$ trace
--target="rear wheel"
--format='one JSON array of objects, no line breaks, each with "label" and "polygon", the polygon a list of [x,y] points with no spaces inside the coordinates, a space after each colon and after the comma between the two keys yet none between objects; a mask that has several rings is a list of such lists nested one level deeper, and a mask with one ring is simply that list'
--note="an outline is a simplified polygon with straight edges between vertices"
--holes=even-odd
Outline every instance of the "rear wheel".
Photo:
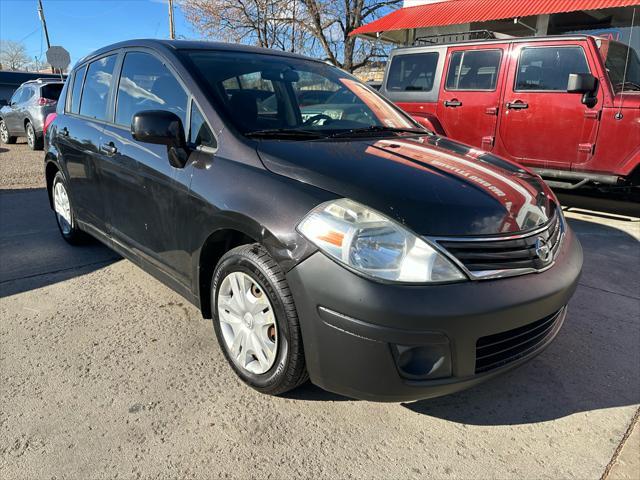
[{"label": "rear wheel", "polygon": [[13,144],[17,141],[15,136],[10,136],[4,120],[0,120],[0,141],[4,144]]},{"label": "rear wheel", "polygon": [[297,314],[290,291],[282,270],[260,244],[240,246],[229,251],[221,259],[213,274],[212,285],[213,324],[218,341],[225,357],[237,375],[247,384],[262,393],[277,395],[293,389],[305,382],[307,378],[302,340]]},{"label": "rear wheel", "polygon": [[76,223],[73,208],[69,196],[66,182],[61,172],[57,172],[54,178],[51,191],[52,201],[57,222],[62,237],[69,243],[75,245],[83,242],[86,238],[83,232],[79,230]]},{"label": "rear wheel", "polygon": [[31,122],[27,121],[25,128],[27,139],[27,144],[31,150],[41,150],[43,147],[43,139],[42,135],[38,135],[35,130]]}]

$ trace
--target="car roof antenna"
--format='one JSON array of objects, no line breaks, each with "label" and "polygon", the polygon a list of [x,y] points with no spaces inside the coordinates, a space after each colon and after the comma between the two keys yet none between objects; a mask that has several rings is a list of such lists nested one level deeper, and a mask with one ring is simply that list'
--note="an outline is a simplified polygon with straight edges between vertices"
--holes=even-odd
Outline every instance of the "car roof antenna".
[{"label": "car roof antenna", "polygon": [[621,120],[623,117],[622,111],[624,100],[624,92],[629,61],[630,54],[632,47],[633,33],[634,29],[636,8],[634,7],[632,11],[632,16],[630,29],[628,46],[623,77],[621,90],[620,95],[620,101],[618,109],[614,117],[617,120]]}]

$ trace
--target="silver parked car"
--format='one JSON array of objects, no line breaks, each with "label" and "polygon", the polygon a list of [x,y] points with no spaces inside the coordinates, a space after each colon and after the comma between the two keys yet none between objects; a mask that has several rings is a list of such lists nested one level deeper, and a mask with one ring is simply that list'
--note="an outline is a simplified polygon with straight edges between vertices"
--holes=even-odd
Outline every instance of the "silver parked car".
[{"label": "silver parked car", "polygon": [[26,137],[28,145],[32,150],[38,150],[43,148],[43,128],[47,115],[55,112],[58,99],[64,85],[63,81],[48,79],[38,79],[25,82],[15,91],[10,100],[8,105],[3,106],[0,110],[0,140],[6,144],[15,143],[17,137]]}]

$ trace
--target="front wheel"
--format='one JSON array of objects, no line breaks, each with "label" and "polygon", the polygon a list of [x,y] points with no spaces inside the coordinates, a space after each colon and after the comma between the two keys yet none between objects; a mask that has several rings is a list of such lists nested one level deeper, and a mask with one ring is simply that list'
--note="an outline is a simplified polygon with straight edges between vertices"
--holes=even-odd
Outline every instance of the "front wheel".
[{"label": "front wheel", "polygon": [[53,181],[51,194],[54,211],[59,229],[62,236],[68,243],[75,245],[83,242],[86,238],[82,231],[78,228],[75,220],[74,211],[68,193],[67,185],[64,177],[61,172],[57,172]]},{"label": "front wheel", "polygon": [[305,363],[301,333],[294,303],[282,270],[261,244],[239,246],[227,252],[219,262],[213,274],[211,291],[214,327],[217,338],[225,357],[237,375],[247,384],[262,393],[277,395],[297,387],[308,379]]}]

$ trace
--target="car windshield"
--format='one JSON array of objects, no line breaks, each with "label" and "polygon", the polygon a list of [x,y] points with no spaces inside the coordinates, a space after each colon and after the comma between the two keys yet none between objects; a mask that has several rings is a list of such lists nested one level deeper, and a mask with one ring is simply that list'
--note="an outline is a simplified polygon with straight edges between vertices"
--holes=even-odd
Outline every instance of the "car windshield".
[{"label": "car windshield", "polygon": [[[605,64],[608,74],[616,92],[620,92],[624,88],[625,91],[640,91],[640,61],[638,57],[638,53],[633,49],[622,43],[611,41],[609,44]],[[625,76],[625,64],[626,66],[626,79]]]},{"label": "car windshield", "polygon": [[312,136],[347,136],[349,132],[374,135],[390,131],[409,132],[422,129],[406,115],[374,91],[344,71],[323,63],[291,57],[246,52],[198,50],[183,52],[209,92],[215,105],[239,131],[248,136],[287,136],[301,138]]}]

